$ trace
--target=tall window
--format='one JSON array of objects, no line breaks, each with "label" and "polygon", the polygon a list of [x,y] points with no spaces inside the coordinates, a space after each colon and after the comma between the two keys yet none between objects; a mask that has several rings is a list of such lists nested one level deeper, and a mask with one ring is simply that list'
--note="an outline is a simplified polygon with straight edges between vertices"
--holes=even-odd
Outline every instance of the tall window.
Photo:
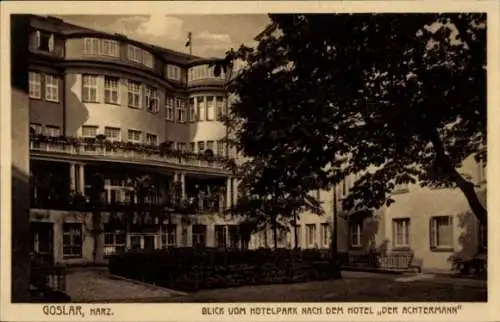
[{"label": "tall window", "polygon": [[158,136],[154,134],[147,133],[146,136],[146,143],[150,145],[157,145],[158,140]]},{"label": "tall window", "polygon": [[29,72],[29,96],[30,98],[41,99],[41,74],[36,72]]},{"label": "tall window", "polygon": [[215,119],[215,100],[213,96],[208,96],[207,98],[206,96],[207,110],[207,120],[209,120],[210,121]]},{"label": "tall window", "polygon": [[197,100],[198,108],[197,106],[198,112],[198,120],[200,121],[204,121],[205,119],[205,115],[206,111],[205,110],[205,106],[204,97],[200,97],[202,96],[198,97],[197,96]]},{"label": "tall window", "polygon": [[239,247],[240,237],[240,236],[237,225],[228,225],[228,231],[229,243],[229,247],[234,249]]},{"label": "tall window", "polygon": [[203,141],[199,141],[198,144],[198,153],[200,153],[204,152],[205,148],[205,142]]},{"label": "tall window", "polygon": [[394,247],[408,247],[410,244],[410,219],[408,218],[400,218],[396,219],[393,219],[393,237]]},{"label": "tall window", "polygon": [[176,80],[180,80],[181,78],[181,71],[180,67],[173,65],[167,65],[167,78],[169,79]]},{"label": "tall window", "polygon": [[126,244],[126,234],[122,232],[105,232],[104,235],[104,253],[105,257],[125,252]]},{"label": "tall window", "polygon": [[45,132],[47,136],[56,137],[60,136],[61,134],[61,130],[59,126],[54,126],[49,125],[45,126]]},{"label": "tall window", "polygon": [[189,101],[189,120],[190,122],[194,122],[196,119],[195,107],[194,98],[190,98]]},{"label": "tall window", "polygon": [[217,96],[216,99],[216,108],[217,118],[220,119],[226,114],[225,108],[224,99],[222,96]]},{"label": "tall window", "polygon": [[141,103],[140,105],[141,99],[141,84],[138,82],[133,81],[129,80],[127,86],[128,84],[128,106],[130,107],[137,108],[141,108]]},{"label": "tall window", "polygon": [[165,107],[166,109],[166,120],[171,121],[175,120],[174,119],[174,101],[173,97],[167,96],[166,99]]},{"label": "tall window", "polygon": [[213,153],[214,149],[214,141],[207,141],[207,150],[211,150]]},{"label": "tall window", "polygon": [[142,50],[138,47],[132,45],[128,45],[127,51],[127,55],[128,59],[134,62],[141,63],[142,63]]},{"label": "tall window", "polygon": [[197,224],[192,226],[192,246],[195,247],[202,247],[206,246],[206,225],[201,225]]},{"label": "tall window", "polygon": [[133,130],[128,130],[128,141],[131,142],[140,143],[141,141],[142,132],[141,131]]},{"label": "tall window", "polygon": [[63,258],[80,258],[82,255],[82,224],[78,223],[63,223]]},{"label": "tall window", "polygon": [[97,102],[98,98],[97,97],[97,76],[93,75],[83,75],[82,78],[82,100],[85,102]]},{"label": "tall window", "polygon": [[329,247],[330,243],[330,232],[328,223],[322,223],[321,226],[321,233],[320,231],[321,237],[321,245],[324,247]]},{"label": "tall window", "polygon": [[175,99],[176,111],[176,121],[179,122],[185,122],[185,100],[182,98],[177,98]]},{"label": "tall window", "polygon": [[310,247],[314,247],[316,243],[316,225],[314,224],[307,224],[306,227],[306,236],[307,246]]},{"label": "tall window", "polygon": [[189,151],[194,153],[196,149],[195,142],[190,142],[189,145]]},{"label": "tall window", "polygon": [[83,125],[82,128],[82,136],[84,137],[95,138],[97,135],[97,131],[98,127],[97,126]]},{"label": "tall window", "polygon": [[178,149],[179,151],[186,152],[187,147],[186,144],[187,143],[182,142],[178,142]]},{"label": "tall window", "polygon": [[120,141],[121,137],[120,132],[121,134],[121,130],[120,128],[110,127],[105,127],[105,133],[106,139],[107,139],[111,141]]},{"label": "tall window", "polygon": [[453,230],[452,223],[453,221],[451,216],[437,216],[430,219],[430,243],[431,249],[453,249]]},{"label": "tall window", "polygon": [[227,238],[226,237],[226,226],[224,225],[215,225],[215,239],[216,245],[214,246],[221,248],[225,248],[227,244],[226,243]]},{"label": "tall window", "polygon": [[118,104],[119,102],[119,79],[117,78],[105,76],[104,89],[104,93],[105,103],[112,104]]},{"label": "tall window", "polygon": [[225,156],[224,151],[224,140],[218,140],[217,143],[217,155],[221,156]]},{"label": "tall window", "polygon": [[59,93],[58,78],[54,75],[45,75],[45,99],[48,101],[59,102]]},{"label": "tall window", "polygon": [[165,228],[165,233],[162,237],[162,248],[176,247],[177,242],[176,234],[177,230],[177,225],[173,224],[167,224]]},{"label": "tall window", "polygon": [[155,88],[150,86],[146,86],[145,89],[145,98],[146,108],[151,112],[155,113],[159,111],[159,103],[158,90]]},{"label": "tall window", "polygon": [[361,241],[362,223],[363,222],[354,220],[350,222],[350,238],[351,246],[355,247],[359,247],[362,246]]}]

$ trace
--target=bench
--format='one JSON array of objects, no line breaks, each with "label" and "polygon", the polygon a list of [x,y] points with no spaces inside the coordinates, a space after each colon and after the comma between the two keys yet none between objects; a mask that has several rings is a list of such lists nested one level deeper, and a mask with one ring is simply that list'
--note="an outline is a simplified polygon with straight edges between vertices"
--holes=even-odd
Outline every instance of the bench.
[{"label": "bench", "polygon": [[348,254],[348,261],[342,266],[346,269],[373,271],[398,272],[415,272],[421,273],[422,266],[422,262],[414,258],[412,251],[394,251],[386,254],[380,253],[364,253],[360,254],[352,253]]}]

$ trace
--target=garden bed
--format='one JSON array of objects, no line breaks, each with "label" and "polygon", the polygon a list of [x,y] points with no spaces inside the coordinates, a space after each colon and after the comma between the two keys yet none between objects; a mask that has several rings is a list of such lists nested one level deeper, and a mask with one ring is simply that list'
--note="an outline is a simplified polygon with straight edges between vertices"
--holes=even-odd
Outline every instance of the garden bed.
[{"label": "garden bed", "polygon": [[130,252],[110,257],[109,273],[181,291],[195,291],[203,289],[209,289],[233,287],[248,285],[279,284],[292,283],[340,278],[340,271],[338,266],[331,256],[316,250],[287,250],[283,249],[275,250],[264,249],[254,250],[231,250],[180,248],[149,252]]}]

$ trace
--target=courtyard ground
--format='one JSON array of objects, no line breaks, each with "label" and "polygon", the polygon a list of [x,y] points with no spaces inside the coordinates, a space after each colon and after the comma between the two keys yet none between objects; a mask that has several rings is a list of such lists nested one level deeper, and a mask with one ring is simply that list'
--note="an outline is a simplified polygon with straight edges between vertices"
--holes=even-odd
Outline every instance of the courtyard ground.
[{"label": "courtyard ground", "polygon": [[204,290],[188,294],[151,285],[110,276],[105,269],[78,268],[68,271],[67,284],[68,293],[74,302],[161,302],[165,303],[174,302],[294,302],[397,302],[409,301],[416,302],[422,301],[441,302],[487,302],[487,282],[483,280],[462,279],[436,275],[425,274],[413,277],[391,274],[356,272],[343,271],[343,279],[291,284],[252,286],[213,290]]}]

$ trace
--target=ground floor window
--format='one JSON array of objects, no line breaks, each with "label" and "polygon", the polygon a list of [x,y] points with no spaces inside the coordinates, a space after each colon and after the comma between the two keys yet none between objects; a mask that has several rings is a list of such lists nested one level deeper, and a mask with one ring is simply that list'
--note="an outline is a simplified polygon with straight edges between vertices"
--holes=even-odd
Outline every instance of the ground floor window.
[{"label": "ground floor window", "polygon": [[328,248],[330,245],[330,232],[328,223],[322,223],[321,226],[321,246],[325,248]]},{"label": "ground floor window", "polygon": [[206,225],[193,225],[192,228],[192,246],[195,247],[205,247],[206,245]]},{"label": "ground floor window", "polygon": [[125,251],[126,247],[126,232],[117,231],[115,232],[105,232],[104,235],[104,255],[107,257],[115,254],[122,253]]},{"label": "ground floor window", "polygon": [[63,223],[63,258],[82,258],[82,223]]},{"label": "ground floor window", "polygon": [[164,248],[175,247],[177,243],[176,244],[177,237],[176,239],[177,225],[173,224],[167,224],[165,228],[165,232],[162,236],[162,248]]},{"label": "ground floor window", "polygon": [[431,218],[430,223],[430,245],[431,249],[453,249],[453,235],[452,216],[437,216]]},{"label": "ground floor window", "polygon": [[393,219],[393,239],[394,247],[408,247],[410,244],[410,219],[408,218],[400,218],[396,219]]},{"label": "ground floor window", "polygon": [[230,248],[239,248],[240,239],[240,234],[237,225],[228,225],[229,245]]},{"label": "ground floor window", "polygon": [[32,255],[36,256],[39,260],[52,262],[53,258],[53,223],[41,223],[36,222],[30,224],[31,236],[31,249]]},{"label": "ground floor window", "polygon": [[224,225],[215,225],[215,246],[219,248],[225,248],[226,246],[226,226]]},{"label": "ground floor window", "polygon": [[316,243],[316,225],[314,224],[307,224],[306,227],[306,235],[307,247],[315,247]]}]

